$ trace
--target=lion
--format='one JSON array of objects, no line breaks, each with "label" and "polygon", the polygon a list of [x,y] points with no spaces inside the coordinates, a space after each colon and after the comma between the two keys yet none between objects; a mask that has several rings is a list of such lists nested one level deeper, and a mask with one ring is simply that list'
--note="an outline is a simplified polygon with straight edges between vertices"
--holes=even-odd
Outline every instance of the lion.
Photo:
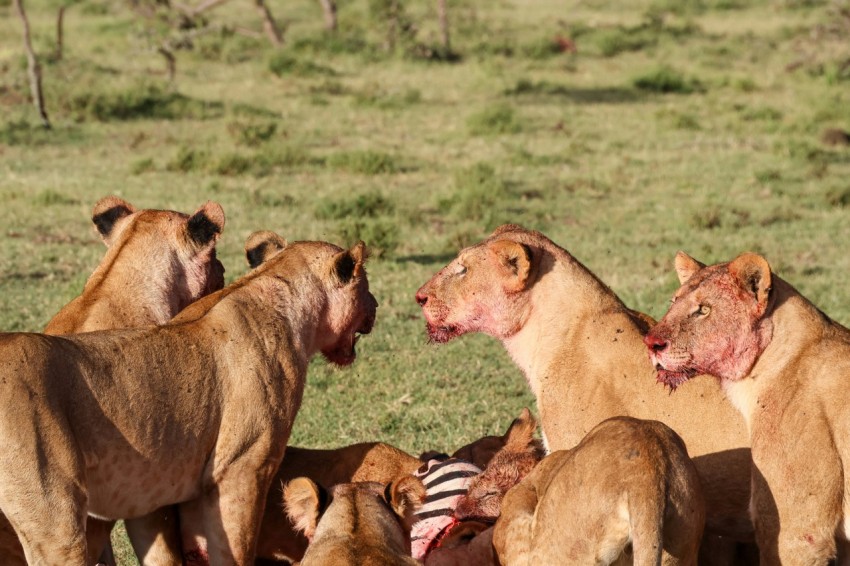
[{"label": "lion", "polygon": [[618,561],[630,545],[632,561],[636,566],[659,565],[696,565],[705,518],[705,509],[700,478],[681,438],[663,423],[617,416],[599,423],[574,449],[555,451],[544,458],[524,480],[506,494],[493,534],[493,544],[503,566],[542,564],[611,564]]},{"label": "lion", "polygon": [[300,477],[290,481],[284,490],[285,506],[293,524],[311,540],[300,566],[350,566],[421,565],[410,554],[410,530],[413,520],[413,514],[425,498],[425,487],[419,479],[410,475],[403,475],[387,485],[375,482],[352,483],[336,485],[328,492],[308,478]]},{"label": "lion", "polygon": [[[189,302],[223,287],[224,268],[216,257],[215,246],[224,226],[224,212],[217,203],[208,202],[191,215],[165,210],[137,210],[129,203],[115,196],[108,196],[99,200],[93,208],[92,221],[108,249],[106,254],[86,284],[81,295],[75,298],[50,320],[44,332],[48,334],[65,334],[162,324]],[[26,564],[23,549],[12,527],[4,517],[0,517],[0,551],[4,564]],[[107,543],[113,523],[90,518],[86,530],[91,554],[96,557]],[[174,539],[161,541],[173,546]]]},{"label": "lion", "polygon": [[333,364],[345,366],[355,362],[358,336],[372,331],[377,307],[365,273],[366,248],[362,241],[348,250],[323,242],[296,242],[230,286],[228,294],[197,320],[146,328],[62,336],[15,333],[0,336],[0,382],[5,402],[0,408],[0,506],[18,533],[29,563],[78,564],[86,562],[85,516],[109,520],[138,517],[169,504],[197,499],[203,504],[203,521],[210,563],[246,563],[253,560],[257,534],[270,482],[282,458],[296,412],[300,406],[309,359],[319,352]]},{"label": "lion", "polygon": [[224,268],[216,257],[215,245],[224,225],[224,213],[220,205],[209,201],[190,216],[179,212],[160,210],[137,210],[129,203],[115,196],[108,196],[99,200],[93,209],[92,220],[108,249],[103,259],[88,280],[81,294],[60,310],[49,322],[43,332],[56,335],[164,324],[185,307],[201,297],[222,288],[224,284]]},{"label": "lion", "polygon": [[753,532],[748,512],[750,461],[749,442],[744,421],[728,403],[709,377],[697,379],[686,392],[688,402],[670,397],[663,387],[655,385],[655,374],[643,343],[648,318],[626,307],[613,291],[567,252],[540,233],[505,224],[484,241],[467,248],[419,289],[415,298],[422,308],[430,340],[442,343],[469,332],[483,332],[500,340],[524,374],[536,399],[544,441],[550,450],[572,449],[596,425],[607,418],[620,415],[659,420],[674,429],[687,444],[702,479],[707,499],[707,531],[741,541],[752,540]]},{"label": "lion", "polygon": [[747,421],[752,445],[752,511],[762,564],[825,564],[836,555],[836,535],[845,556],[850,535],[850,478],[846,465],[850,462],[850,441],[844,433],[850,424],[850,412],[844,399],[846,375],[850,372],[850,330],[833,321],[785,281],[773,274],[765,257],[748,252],[731,261],[707,267],[680,251],[674,263],[682,286],[675,293],[669,311],[645,338],[660,380],[677,390],[672,398],[687,408],[690,401],[678,397],[691,387],[682,385],[698,372],[715,375],[729,399]]}]

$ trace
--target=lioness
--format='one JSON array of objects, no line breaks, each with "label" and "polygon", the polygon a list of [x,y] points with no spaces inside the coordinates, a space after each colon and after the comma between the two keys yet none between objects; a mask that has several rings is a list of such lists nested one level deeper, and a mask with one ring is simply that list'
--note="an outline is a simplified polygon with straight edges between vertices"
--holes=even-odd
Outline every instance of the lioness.
[{"label": "lioness", "polygon": [[[137,210],[129,203],[115,196],[99,199],[92,210],[92,222],[109,249],[79,295],[50,320],[44,332],[48,334],[64,334],[162,324],[188,303],[223,286],[224,266],[216,259],[215,246],[224,225],[224,213],[219,204],[210,202],[201,207],[191,216],[177,212],[160,210]],[[0,515],[0,553],[4,565],[25,564],[24,552],[12,527],[4,517]],[[89,519],[86,531],[92,559],[106,543],[112,523]]]},{"label": "lioness", "polygon": [[216,258],[215,245],[224,225],[224,213],[220,205],[210,201],[190,216],[179,212],[159,210],[137,210],[129,203],[117,197],[109,196],[98,201],[93,209],[92,220],[108,249],[104,257],[85,285],[82,294],[70,302],[53,317],[44,330],[48,334],[66,334],[110,329],[138,327],[166,323],[182,309],[199,298],[224,287],[224,268]]},{"label": "lioness", "polygon": [[[785,281],[772,274],[766,259],[748,252],[730,262],[706,267],[680,251],[674,263],[682,286],[674,295],[670,310],[645,338],[661,381],[675,388],[699,371],[717,376],[730,401],[744,415],[750,430],[753,460],[751,505],[762,564],[823,564],[836,555],[836,534],[845,546],[850,530],[850,479],[847,466],[850,461],[850,410],[846,402],[846,377],[850,371],[850,331],[829,318]],[[690,401],[678,398],[690,385],[679,388],[672,398],[687,407]]]},{"label": "lioness", "polygon": [[495,526],[492,540],[503,566],[547,564],[611,564],[618,560],[630,544],[635,566],[664,565],[695,565],[705,518],[705,509],[699,477],[680,437],[663,423],[616,416],[600,423],[574,449],[551,453],[521,482],[507,493],[502,504],[502,513]]},{"label": "lioness", "polygon": [[420,480],[410,475],[405,475],[386,485],[374,482],[341,484],[333,487],[329,493],[307,478],[296,478],[285,487],[284,496],[287,512],[298,530],[304,532],[310,542],[300,566],[379,566],[396,565],[419,566],[419,562],[410,556],[410,543],[409,534],[414,512],[425,498],[425,488]]},{"label": "lioness", "polygon": [[431,341],[444,342],[468,332],[481,331],[500,339],[518,366],[523,370],[537,401],[544,439],[550,450],[572,449],[596,424],[612,416],[624,415],[662,421],[683,437],[699,471],[707,498],[708,526],[714,533],[745,540],[752,537],[752,526],[748,516],[750,457],[745,423],[708,377],[695,380],[692,387],[680,392],[688,398],[672,398],[663,387],[655,384],[655,373],[644,348],[645,319],[636,315],[598,278],[563,249],[538,232],[511,225],[502,226],[483,242],[462,250],[456,258],[419,289],[416,299],[422,308]]},{"label": "lioness", "polygon": [[[288,246],[268,262],[231,285],[231,291],[198,320],[136,330],[108,331],[61,337],[20,333],[0,336],[0,385],[5,402],[0,408],[0,507],[16,529],[30,563],[79,564],[86,562],[85,515],[108,519],[133,518],[168,504],[199,498],[202,502],[211,563],[246,563],[253,559],[256,535],[270,481],[280,462],[303,391],[307,362],[318,351],[333,363],[346,366],[354,361],[357,334],[371,331],[377,304],[369,290],[364,268],[365,247],[361,242],[348,251],[323,242],[299,242]],[[145,395],[137,394],[144,383]]]}]

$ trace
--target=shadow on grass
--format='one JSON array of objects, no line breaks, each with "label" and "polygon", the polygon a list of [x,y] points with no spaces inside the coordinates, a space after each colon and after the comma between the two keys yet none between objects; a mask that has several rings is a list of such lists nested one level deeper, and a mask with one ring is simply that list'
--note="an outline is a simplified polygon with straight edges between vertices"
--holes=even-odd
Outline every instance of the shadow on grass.
[{"label": "shadow on grass", "polygon": [[504,91],[504,95],[519,97],[540,97],[563,98],[568,99],[577,104],[618,104],[639,102],[648,98],[649,94],[630,87],[594,87],[586,88],[576,87],[545,81],[534,82],[522,79],[513,87]]}]

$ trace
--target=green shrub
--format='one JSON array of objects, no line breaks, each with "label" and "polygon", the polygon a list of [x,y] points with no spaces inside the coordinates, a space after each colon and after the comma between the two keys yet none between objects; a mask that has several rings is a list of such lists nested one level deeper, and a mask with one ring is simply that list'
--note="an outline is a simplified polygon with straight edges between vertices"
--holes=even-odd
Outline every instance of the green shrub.
[{"label": "green shrub", "polygon": [[244,155],[236,153],[229,153],[218,157],[211,167],[211,171],[219,175],[230,176],[240,175],[250,171],[252,169],[253,163],[251,159]]},{"label": "green shrub", "polygon": [[174,157],[166,164],[166,170],[174,172],[179,172],[186,173],[196,171],[202,171],[206,169],[210,162],[210,156],[209,152],[203,150],[199,150],[186,146],[181,146]]},{"label": "green shrub", "polygon": [[77,121],[95,120],[105,122],[144,119],[162,119],[167,120],[190,119],[207,119],[219,117],[224,114],[224,106],[221,102],[196,100],[152,83],[143,83],[121,90],[99,92],[91,91],[74,94],[67,102],[68,110]]},{"label": "green shrub", "polygon": [[392,155],[370,150],[363,151],[352,151],[335,153],[328,157],[327,161],[327,165],[334,169],[343,170],[353,173],[368,175],[390,174],[399,172],[403,170],[398,157]]},{"label": "green shrub", "polygon": [[280,77],[289,75],[302,77],[319,76],[333,76],[337,74],[334,69],[296,58],[283,51],[276,51],[269,59],[268,68],[274,74]]},{"label": "green shrub", "polygon": [[79,200],[52,189],[46,189],[35,194],[32,199],[32,204],[36,206],[72,205],[79,204]]},{"label": "green shrub", "polygon": [[133,175],[137,175],[152,171],[155,169],[155,164],[152,158],[143,158],[133,162],[130,169]]},{"label": "green shrub", "polygon": [[438,202],[438,209],[445,214],[450,214],[458,218],[475,221],[489,225],[497,223],[498,217],[505,209],[507,204],[513,201],[512,196],[504,180],[499,177],[492,166],[486,163],[479,163],[471,167],[458,170],[454,177],[454,192],[450,197],[442,199]]},{"label": "green shrub", "polygon": [[633,79],[633,85],[640,90],[665,94],[671,93],[680,94],[687,94],[704,90],[703,86],[697,79],[689,77],[678,71],[668,66],[661,66],[645,74],[639,76]]},{"label": "green shrub", "polygon": [[227,124],[227,131],[237,144],[252,147],[258,146],[268,141],[273,137],[277,130],[277,122],[249,122],[233,121]]},{"label": "green shrub", "polygon": [[338,223],[337,228],[340,241],[343,245],[350,245],[362,239],[366,244],[372,256],[379,257],[392,255],[397,248],[400,241],[399,227],[395,221],[383,218],[369,219],[352,218]]},{"label": "green shrub", "polygon": [[395,204],[381,193],[375,191],[349,198],[339,199],[326,199],[320,200],[315,209],[315,216],[320,219],[331,219],[335,220],[349,218],[372,218],[392,214],[395,210]]},{"label": "green shrub", "polygon": [[472,135],[489,135],[510,134],[519,133],[522,129],[522,125],[513,108],[506,104],[498,104],[485,109],[470,116],[467,121],[467,125]]}]

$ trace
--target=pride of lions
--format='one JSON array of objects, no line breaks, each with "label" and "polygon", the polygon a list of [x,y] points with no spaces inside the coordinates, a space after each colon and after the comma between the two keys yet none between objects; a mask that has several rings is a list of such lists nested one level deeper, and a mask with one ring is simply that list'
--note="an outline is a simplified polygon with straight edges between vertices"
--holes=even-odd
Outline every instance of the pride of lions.
[{"label": "pride of lions", "polygon": [[370,291],[365,266],[368,254],[362,241],[347,249],[323,242],[288,242],[273,231],[254,232],[244,248],[251,271],[226,287],[215,247],[226,224],[222,207],[210,201],[191,214],[137,208],[115,196],[97,202],[91,217],[108,250],[81,293],[49,322],[43,333],[0,334],[0,564],[113,564],[109,533],[121,518],[142,565],[222,564],[387,565],[726,564],[808,565],[850,560],[850,484],[843,464],[850,456],[850,412],[841,393],[850,370],[850,331],[833,321],[773,272],[764,257],[751,253],[708,267],[679,251],[674,263],[681,285],[661,322],[630,309],[586,267],[541,233],[506,224],[482,242],[464,249],[415,293],[431,342],[442,343],[469,332],[483,332],[500,340],[526,378],[536,400],[543,441],[534,438],[538,422],[527,409],[501,434],[475,440],[448,455],[428,452],[416,457],[378,441],[320,451],[287,445],[304,390],[308,362],[317,352],[339,367],[354,363],[358,338],[374,329],[378,302]]}]

